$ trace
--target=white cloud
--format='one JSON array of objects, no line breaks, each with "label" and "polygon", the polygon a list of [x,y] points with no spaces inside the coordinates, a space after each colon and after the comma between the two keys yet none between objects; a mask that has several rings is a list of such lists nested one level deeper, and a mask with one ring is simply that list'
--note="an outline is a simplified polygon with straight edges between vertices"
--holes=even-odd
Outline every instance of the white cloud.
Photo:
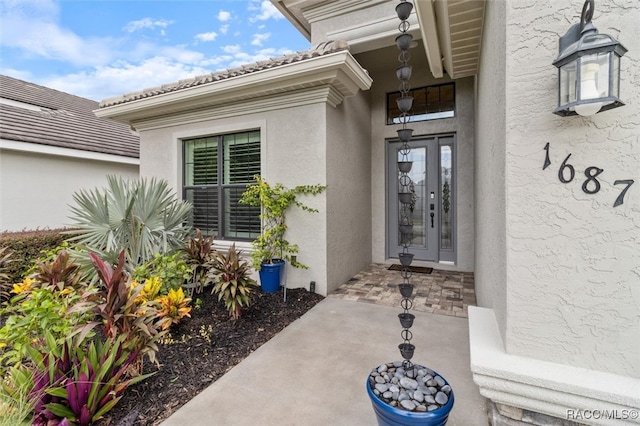
[{"label": "white cloud", "polygon": [[158,19],[155,20],[151,18],[147,17],[145,18],[127,23],[123,29],[125,31],[129,32],[129,33],[145,29],[152,29],[159,28],[163,29],[168,27],[173,21]]},{"label": "white cloud", "polygon": [[249,20],[250,22],[263,21],[271,19],[276,19],[276,20],[284,18],[284,17],[272,3],[268,0],[262,0],[258,6],[256,6],[253,1],[249,6],[249,10],[255,10],[259,11],[259,13],[250,17]]},{"label": "white cloud", "polygon": [[258,34],[253,34],[252,38],[251,45],[258,46],[262,46],[265,41],[267,40],[271,37],[271,33],[256,33]]},{"label": "white cloud", "polygon": [[233,54],[237,53],[241,51],[241,49],[239,45],[226,45],[221,47],[222,51],[226,53]]},{"label": "white cloud", "polygon": [[208,42],[213,41],[217,38],[218,34],[215,32],[208,32],[206,33],[202,33],[195,36],[196,39],[201,41],[204,42]]},{"label": "white cloud", "polygon": [[220,33],[225,34],[227,34],[229,27],[229,25],[227,24],[223,25],[219,28]]},{"label": "white cloud", "polygon": [[138,64],[119,62],[109,66],[102,66],[92,70],[86,70],[71,74],[49,78],[38,82],[39,84],[79,96],[99,101],[107,98],[141,90],[145,88],[155,87],[165,84],[209,73],[211,70],[197,66],[190,66],[162,57],[155,57]]},{"label": "white cloud", "polygon": [[231,13],[227,11],[221,10],[218,13],[217,18],[219,21],[224,22],[228,21],[231,17]]}]

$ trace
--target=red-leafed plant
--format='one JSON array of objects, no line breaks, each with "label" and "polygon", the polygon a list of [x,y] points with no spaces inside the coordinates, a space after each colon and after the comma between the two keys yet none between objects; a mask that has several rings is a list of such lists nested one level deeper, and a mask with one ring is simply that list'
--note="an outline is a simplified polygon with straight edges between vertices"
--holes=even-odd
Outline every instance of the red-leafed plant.
[{"label": "red-leafed plant", "polygon": [[227,253],[217,253],[210,263],[209,279],[213,284],[212,294],[218,294],[218,300],[223,300],[226,308],[233,320],[240,318],[243,307],[247,307],[251,304],[250,294],[253,288],[257,286],[257,282],[250,277],[250,266],[248,262],[241,257],[241,253],[236,249],[235,244],[232,244]]},{"label": "red-leafed plant", "polygon": [[122,250],[118,257],[118,263],[115,268],[94,253],[89,254],[91,260],[97,271],[100,283],[100,289],[86,292],[84,296],[84,302],[77,304],[71,311],[92,312],[97,316],[96,320],[87,323],[78,330],[81,340],[95,327],[99,325],[107,339],[122,336],[138,350],[148,355],[153,362],[158,348],[156,343],[166,331],[162,325],[169,320],[160,317],[155,301],[146,302],[141,305],[136,301],[142,290],[142,286],[131,286],[130,278],[125,269],[125,254]]}]

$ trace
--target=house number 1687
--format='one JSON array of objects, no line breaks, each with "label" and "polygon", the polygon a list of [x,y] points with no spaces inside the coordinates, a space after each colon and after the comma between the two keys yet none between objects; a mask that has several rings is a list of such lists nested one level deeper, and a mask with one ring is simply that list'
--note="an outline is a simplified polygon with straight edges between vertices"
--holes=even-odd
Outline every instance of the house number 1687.
[{"label": "house number 1687", "polygon": [[[600,191],[601,185],[598,178],[605,170],[598,167],[593,166],[585,168],[584,173],[586,178],[582,184],[582,190],[587,194],[595,194]],[[570,153],[562,162],[558,170],[558,178],[560,182],[567,184],[574,180],[575,176],[575,168],[568,162],[572,154]],[[635,181],[631,179],[619,180],[614,181],[614,185],[625,185],[612,206],[616,207],[624,203],[624,198],[629,188]],[[545,153],[545,161],[543,166],[543,170],[547,169],[551,164],[549,153],[550,145],[548,142],[544,147]]]}]

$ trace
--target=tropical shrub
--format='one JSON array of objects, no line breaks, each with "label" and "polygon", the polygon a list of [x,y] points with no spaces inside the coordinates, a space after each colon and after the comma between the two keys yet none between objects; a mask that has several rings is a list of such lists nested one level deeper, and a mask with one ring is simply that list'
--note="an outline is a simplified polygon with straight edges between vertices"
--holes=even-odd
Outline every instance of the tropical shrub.
[{"label": "tropical shrub", "polygon": [[180,320],[186,316],[190,317],[191,307],[187,307],[191,300],[191,299],[185,296],[185,295],[181,287],[176,290],[171,289],[166,296],[161,296],[157,299],[160,305],[159,312],[159,317],[170,320],[163,323],[163,328],[168,329],[171,324],[177,324]]},{"label": "tropical shrub", "polygon": [[155,253],[168,254],[182,247],[190,229],[185,224],[191,209],[190,203],[177,199],[166,181],[153,178],[128,181],[116,176],[108,176],[106,189],[81,190],[72,195],[76,204],[71,207],[71,219],[77,229],[68,232],[75,235],[70,240],[99,255],[114,265],[117,261],[118,253],[124,248],[128,266],[132,269],[152,260]]},{"label": "tropical shrub", "polygon": [[194,288],[197,293],[202,293],[207,280],[208,265],[215,253],[213,246],[215,236],[204,237],[200,229],[196,229],[196,236],[188,238],[183,250],[186,255],[187,264],[191,267],[193,283],[189,288]]},{"label": "tropical shrub", "polygon": [[0,384],[0,426],[25,426],[29,425],[32,414],[32,404],[29,399],[29,395],[33,385],[32,372],[24,367],[14,367],[4,376],[4,380]]},{"label": "tropical shrub", "polygon": [[80,295],[70,287],[62,291],[53,291],[49,288],[32,288],[36,280],[25,278],[24,282],[14,285],[13,292],[18,293],[2,311],[6,318],[4,326],[0,330],[0,373],[4,372],[7,367],[20,364],[25,356],[27,348],[32,345],[37,346],[44,344],[43,337],[47,331],[59,343],[72,333],[77,325],[85,322],[88,316],[81,313],[69,313],[72,306],[80,300]]},{"label": "tropical shrub", "polygon": [[125,335],[87,342],[70,338],[60,345],[47,335],[47,348],[43,351],[29,350],[34,365],[33,384],[30,395],[34,402],[34,412],[33,425],[49,425],[58,421],[60,425],[65,424],[90,425],[102,418],[121,398],[127,387],[150,376],[151,374],[130,378],[126,374],[139,357],[139,351],[128,344]]},{"label": "tropical shrub", "polygon": [[296,206],[306,212],[318,212],[318,210],[305,205],[296,198],[300,195],[317,195],[327,188],[321,185],[302,185],[289,189],[278,183],[272,186],[258,175],[254,176],[255,183],[248,185],[239,202],[248,205],[262,207],[260,216],[263,222],[261,234],[253,241],[252,262],[255,269],[260,270],[262,264],[273,263],[274,259],[286,259],[293,267],[308,268],[304,264],[297,261],[298,246],[285,239],[285,234],[287,229],[286,220],[286,213],[290,207]]},{"label": "tropical shrub", "polygon": [[4,371],[7,366],[20,364],[30,345],[38,346],[44,344],[43,339],[45,332],[50,333],[56,342],[61,343],[75,328],[78,324],[82,324],[92,317],[82,312],[71,312],[71,307],[80,300],[84,286],[80,285],[78,266],[71,262],[66,251],[62,250],[50,261],[38,263],[36,272],[30,277],[26,277],[20,283],[14,284],[11,293],[16,294],[0,312],[6,318],[4,326],[0,330],[0,372]]},{"label": "tropical shrub", "polygon": [[[162,280],[157,277],[152,277],[147,279],[142,283],[135,280],[131,282],[131,290],[137,292],[137,296],[134,300],[137,305],[142,305],[148,302],[152,301],[159,295],[162,284]],[[140,290],[136,290],[138,286],[142,286]]]},{"label": "tropical shrub", "polygon": [[241,308],[250,306],[250,294],[252,290],[258,284],[250,276],[250,266],[248,262],[241,258],[241,254],[233,244],[228,250],[226,254],[222,253],[216,253],[210,264],[211,268],[209,274],[209,279],[213,284],[212,294],[217,294],[219,300],[223,300],[226,308],[233,320],[238,319],[241,314]]},{"label": "tropical shrub", "polygon": [[151,360],[155,362],[155,354],[158,350],[157,343],[164,333],[161,329],[166,328],[163,324],[168,320],[160,318],[154,302],[147,302],[141,305],[136,303],[143,286],[131,287],[129,281],[129,276],[125,269],[125,254],[123,249],[118,257],[118,265],[114,268],[94,253],[89,254],[90,258],[96,269],[101,287],[84,293],[82,302],[77,304],[72,308],[72,312],[93,313],[97,319],[89,322],[77,329],[81,339],[95,327],[99,326],[107,338],[115,338],[122,335],[136,350],[147,354]]},{"label": "tropical shrub", "polygon": [[[8,251],[12,252],[11,261],[4,272],[9,276],[8,282],[13,283],[20,282],[30,268],[34,267],[36,259],[40,258],[46,253],[59,246],[63,243],[67,235],[63,234],[63,230],[41,230],[37,231],[12,233],[0,233],[0,247],[5,247]],[[51,260],[56,256],[51,256],[51,259],[41,259],[42,261]]]},{"label": "tropical shrub", "polygon": [[170,255],[164,255],[156,253],[151,261],[137,267],[133,273],[133,279],[137,281],[146,280],[154,277],[159,279],[161,283],[161,287],[158,293],[166,295],[172,289],[177,289],[183,286],[187,282],[191,280],[192,270],[184,259],[182,251],[178,251]]},{"label": "tropical shrub", "polygon": [[47,262],[37,262],[37,271],[35,275],[36,280],[46,287],[54,287],[61,292],[66,287],[70,287],[74,288],[78,287],[81,278],[80,273],[80,266],[71,260],[67,251],[63,248],[57,255],[53,261]]},{"label": "tropical shrub", "polygon": [[10,297],[10,290],[11,282],[9,278],[8,270],[8,266],[11,261],[11,257],[12,253],[8,249],[7,247],[0,247],[0,303],[7,301]]}]

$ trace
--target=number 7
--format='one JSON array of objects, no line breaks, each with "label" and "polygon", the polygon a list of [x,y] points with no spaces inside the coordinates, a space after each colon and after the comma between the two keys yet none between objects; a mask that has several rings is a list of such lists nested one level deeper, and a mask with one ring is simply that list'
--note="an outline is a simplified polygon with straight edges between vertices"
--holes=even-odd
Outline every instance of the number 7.
[{"label": "number 7", "polygon": [[615,180],[614,185],[624,184],[626,186],[619,195],[615,201],[613,207],[616,207],[622,204],[623,204],[624,197],[626,193],[630,187],[634,182],[634,180],[630,179],[626,180]]}]

